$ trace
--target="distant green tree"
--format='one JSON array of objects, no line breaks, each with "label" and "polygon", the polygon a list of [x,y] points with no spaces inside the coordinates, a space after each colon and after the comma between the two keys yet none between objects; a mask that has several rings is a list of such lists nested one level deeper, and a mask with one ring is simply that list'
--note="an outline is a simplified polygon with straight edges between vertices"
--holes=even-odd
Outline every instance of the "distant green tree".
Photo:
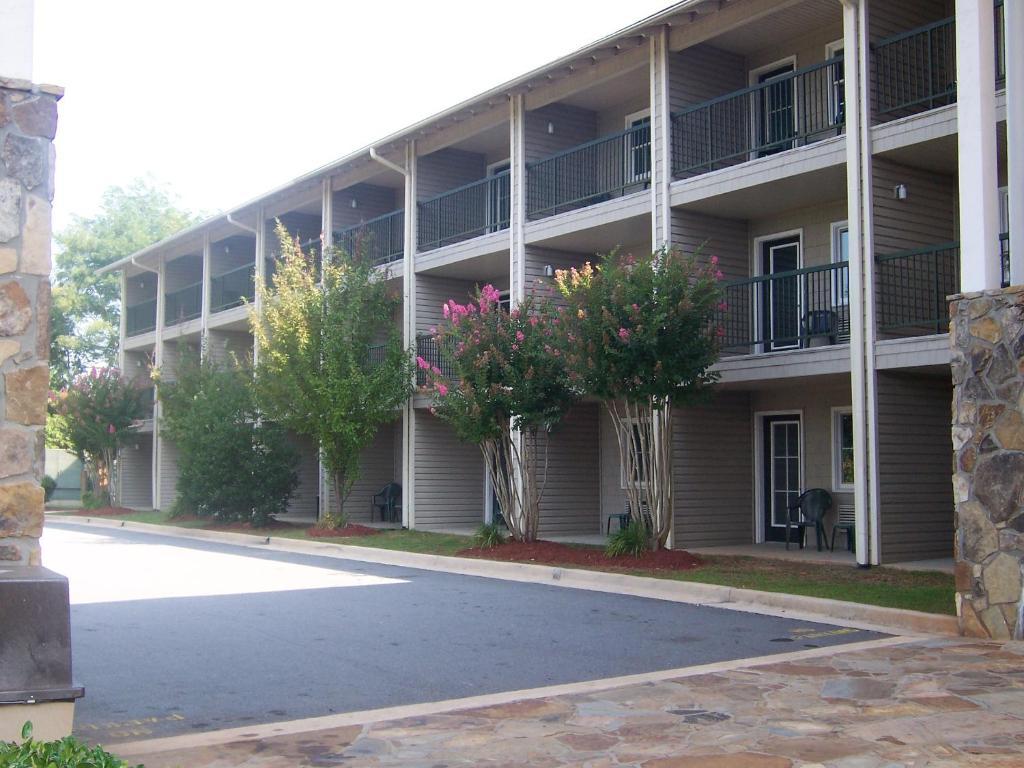
[{"label": "distant green tree", "polygon": [[75,216],[66,228],[55,235],[56,250],[51,311],[51,386],[60,390],[91,365],[111,366],[115,364],[120,316],[120,290],[118,274],[97,275],[99,269],[162,239],[195,222],[196,218],[179,208],[167,188],[149,179],[136,179],[124,187],[112,186],[104,192],[99,212],[91,217]]}]

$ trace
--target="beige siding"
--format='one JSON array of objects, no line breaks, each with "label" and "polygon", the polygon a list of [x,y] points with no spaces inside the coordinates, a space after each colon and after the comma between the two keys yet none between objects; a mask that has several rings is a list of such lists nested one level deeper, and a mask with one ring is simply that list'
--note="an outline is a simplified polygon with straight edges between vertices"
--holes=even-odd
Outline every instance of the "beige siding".
[{"label": "beige siding", "polygon": [[614,107],[603,110],[597,115],[597,124],[598,136],[605,136],[619,133],[625,130],[626,126],[625,120],[627,115],[631,115],[650,108],[650,89],[648,72],[644,71],[640,77],[633,76],[637,86],[630,97]]},{"label": "beige siding", "polygon": [[465,303],[476,286],[476,282],[424,274],[419,274],[417,278],[416,311],[416,321],[417,333],[422,334],[428,333],[439,325],[443,318],[442,307],[450,298],[460,303]]},{"label": "beige siding", "polygon": [[834,3],[830,13],[823,14],[815,31],[801,36],[773,42],[748,56],[747,65],[750,70],[756,70],[792,56],[796,57],[795,68],[799,69],[827,60],[826,50],[829,43],[839,40],[843,37],[842,11],[839,3]]},{"label": "beige siding", "polygon": [[306,436],[288,433],[287,440],[297,452],[299,459],[296,469],[298,477],[298,484],[288,503],[288,514],[309,519],[317,519],[319,490],[318,476],[319,464],[318,453],[315,442]]},{"label": "beige siding", "polygon": [[167,438],[160,438],[159,461],[157,483],[159,484],[158,495],[161,511],[170,511],[177,498],[177,486],[179,474],[178,465],[178,450]]},{"label": "beige siding", "polygon": [[[333,229],[337,231],[361,224],[367,221],[402,208],[404,199],[402,190],[370,184],[357,184],[349,188],[335,192],[333,196],[332,219]],[[351,206],[354,200],[356,207]]]},{"label": "beige siding", "polygon": [[750,402],[747,393],[718,393],[710,403],[678,409],[675,419],[673,439],[675,548],[751,543],[752,537],[753,483]]},{"label": "beige siding", "polygon": [[118,458],[118,469],[120,485],[120,505],[135,509],[147,509],[153,507],[152,456],[152,436],[148,434],[140,434],[121,451]]},{"label": "beige siding", "polygon": [[216,276],[244,266],[253,265],[255,261],[255,237],[234,236],[210,245],[211,262],[211,275]]},{"label": "beige siding", "polygon": [[164,294],[170,293],[201,281],[202,277],[202,257],[198,255],[189,255],[166,262],[164,276]]},{"label": "beige siding", "polygon": [[[526,119],[524,133],[525,155],[527,162],[537,161],[591,140],[598,136],[597,114],[591,110],[564,104],[552,104],[528,113]],[[552,124],[553,131],[548,133],[548,123]]]},{"label": "beige siding", "polygon": [[[954,178],[898,164],[883,158],[875,158],[873,169],[873,206],[875,221],[875,253],[883,254],[948,242],[956,239],[957,186]],[[893,187],[901,183],[908,186],[907,200],[896,200]]]},{"label": "beige siding", "polygon": [[484,505],[484,465],[478,446],[459,441],[449,426],[428,412],[417,410],[415,414],[416,446],[415,477],[415,528],[427,530],[475,526],[483,523]]},{"label": "beige siding", "polygon": [[551,298],[557,302],[560,301],[553,279],[545,277],[544,270],[547,265],[556,270],[580,267],[585,262],[589,260],[593,262],[596,258],[565,251],[527,246],[525,256],[525,289],[527,293],[537,296]]},{"label": "beige siding", "polygon": [[888,0],[875,0],[870,3],[869,12],[869,26],[871,40],[875,41],[934,22],[953,15],[952,0],[901,0],[895,3]]},{"label": "beige siding", "polygon": [[807,267],[829,264],[832,260],[832,243],[831,224],[847,220],[847,208],[845,200],[839,200],[812,207],[793,211],[761,219],[750,220],[750,264],[755,265],[760,258],[760,254],[755,252],[754,239],[798,229],[802,231],[802,266]]},{"label": "beige siding", "polygon": [[953,549],[952,452],[950,442],[950,404],[952,389],[948,377],[926,377],[903,373],[878,373],[879,462],[880,466],[879,485],[881,500],[881,558],[886,563],[904,560],[951,557]]},{"label": "beige siding", "polygon": [[601,528],[599,486],[593,482],[594,472],[598,471],[600,463],[599,440],[599,405],[591,403],[576,405],[551,435],[548,448],[546,482],[544,471],[539,472],[538,479],[545,484],[541,507],[540,534],[544,536],[556,534],[579,533],[593,534]]},{"label": "beige siding", "polygon": [[370,444],[361,454],[359,468],[360,475],[349,495],[346,508],[352,520],[369,521],[371,510],[370,505],[371,497],[382,490],[385,485],[391,482],[400,482],[401,467],[396,468],[394,461],[395,457],[395,430],[393,424],[384,424]]},{"label": "beige siding", "polygon": [[126,306],[131,307],[156,297],[157,293],[157,274],[150,272],[144,272],[140,274],[129,276],[126,280]]},{"label": "beige siding", "polygon": [[600,465],[599,481],[601,516],[601,530],[606,530],[609,516],[622,513],[626,504],[627,498],[622,482],[619,448],[615,428],[604,404],[599,406],[599,443]]},{"label": "beige siding", "polygon": [[240,363],[251,362],[253,347],[253,337],[247,333],[210,329],[208,333],[207,342],[207,356],[215,365],[223,367],[236,361]]},{"label": "beige siding", "polygon": [[695,253],[699,249],[702,255],[708,258],[713,255],[719,256],[721,269],[727,281],[747,278],[750,274],[748,223],[743,220],[722,218],[685,210],[673,209],[672,214],[672,245],[686,253]]},{"label": "beige siding", "polygon": [[450,148],[446,148],[417,159],[417,195],[420,202],[428,200],[449,191],[485,177],[486,173],[486,159],[483,154]]},{"label": "beige siding", "polygon": [[669,91],[671,110],[675,112],[687,107],[745,88],[748,84],[746,60],[743,56],[716,48],[709,44],[700,44],[669,56]]}]

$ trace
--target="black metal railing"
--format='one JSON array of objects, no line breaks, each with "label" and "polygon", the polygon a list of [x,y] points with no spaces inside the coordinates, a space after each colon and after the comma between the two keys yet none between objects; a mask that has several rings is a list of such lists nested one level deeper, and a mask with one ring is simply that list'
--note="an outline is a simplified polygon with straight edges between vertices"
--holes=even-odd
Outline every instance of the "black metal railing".
[{"label": "black metal railing", "polygon": [[591,141],[527,165],[527,212],[529,217],[537,218],[584,207],[644,188],[649,184],[651,173],[651,131],[649,122],[631,127],[625,131]]},{"label": "black metal railing", "polygon": [[[416,353],[418,358],[422,358],[432,367],[441,371],[441,375],[449,379],[456,378],[454,370],[449,357],[443,353],[442,349],[435,336],[429,335],[418,335],[416,339]],[[427,382],[427,373],[417,365],[417,385],[424,386]]]},{"label": "black metal railing", "polygon": [[255,295],[255,265],[249,264],[211,278],[211,312],[217,312],[236,307],[248,302],[253,302]]},{"label": "black metal railing", "polygon": [[375,345],[370,345],[367,350],[368,362],[370,366],[375,366],[384,363],[387,358],[388,345],[384,344],[379,344]]},{"label": "black metal railing", "polygon": [[1004,232],[999,235],[1000,247],[1001,283],[1002,287],[1009,287],[1011,278],[1010,271],[1010,241],[1009,232]]},{"label": "black metal railing", "polygon": [[672,115],[673,173],[677,178],[695,175],[811,143],[842,132],[845,121],[845,101],[843,57],[838,56],[820,63],[774,77],[762,83],[694,105]]},{"label": "black metal railing", "polygon": [[201,281],[165,295],[165,325],[170,326],[200,317],[202,313],[202,297],[203,285]]},{"label": "black metal railing", "polygon": [[901,335],[915,335],[947,332],[949,324],[947,296],[960,291],[960,252],[958,243],[950,242],[889,254],[876,256],[876,314],[878,331]]},{"label": "black metal railing", "polygon": [[879,41],[872,46],[873,91],[876,120],[890,120],[954,103],[956,99],[956,47],[954,18],[950,17]]},{"label": "black metal railing", "polygon": [[425,250],[447,245],[508,228],[510,219],[510,170],[502,172],[454,189],[418,204],[418,243],[420,249]]},{"label": "black metal railing", "polygon": [[376,265],[383,264],[402,259],[404,254],[404,210],[397,210],[372,219],[364,223],[346,228],[336,233],[334,240],[335,246],[349,253],[361,252]]},{"label": "black metal railing", "polygon": [[1005,12],[1003,0],[996,0],[995,15],[995,25],[996,29],[995,36],[996,80],[996,89],[1005,88],[1006,76],[1006,47],[1005,24]]},{"label": "black metal railing", "polygon": [[135,305],[129,306],[125,309],[126,335],[130,336],[137,335],[155,330],[156,325],[157,299],[153,298]]},{"label": "black metal railing", "polygon": [[720,311],[718,321],[724,331],[722,342],[723,353],[750,354],[829,345],[847,341],[849,334],[849,270],[848,261],[787,271],[730,282],[724,286],[724,308]]}]

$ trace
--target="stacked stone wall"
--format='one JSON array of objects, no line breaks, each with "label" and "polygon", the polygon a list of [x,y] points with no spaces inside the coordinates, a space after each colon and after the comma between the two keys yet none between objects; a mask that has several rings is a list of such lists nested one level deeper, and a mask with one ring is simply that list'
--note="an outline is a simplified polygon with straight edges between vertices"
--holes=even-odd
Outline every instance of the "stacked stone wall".
[{"label": "stacked stone wall", "polygon": [[43,523],[43,493],[40,482],[44,469],[44,430],[49,380],[48,370],[51,245],[51,204],[53,197],[54,139],[60,89],[0,78],[0,568],[11,565],[36,565],[40,563],[39,541]]},{"label": "stacked stone wall", "polygon": [[952,437],[955,459],[953,482],[956,505],[956,600],[961,629],[967,635],[1005,639],[1022,637],[1022,592],[1024,564],[1024,285],[1006,289],[954,296],[950,307],[953,351],[952,366],[954,388]]}]

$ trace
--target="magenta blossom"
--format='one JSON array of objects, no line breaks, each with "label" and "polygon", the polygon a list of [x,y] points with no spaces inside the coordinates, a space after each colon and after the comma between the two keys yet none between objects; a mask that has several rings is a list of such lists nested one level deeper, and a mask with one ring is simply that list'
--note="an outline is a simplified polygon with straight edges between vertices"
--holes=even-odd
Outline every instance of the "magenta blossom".
[{"label": "magenta blossom", "polygon": [[628,342],[630,335],[630,330],[620,326],[618,333],[619,338],[624,342]]},{"label": "magenta blossom", "polygon": [[430,370],[430,363],[420,356],[417,356],[416,361],[418,367],[423,370]]}]

